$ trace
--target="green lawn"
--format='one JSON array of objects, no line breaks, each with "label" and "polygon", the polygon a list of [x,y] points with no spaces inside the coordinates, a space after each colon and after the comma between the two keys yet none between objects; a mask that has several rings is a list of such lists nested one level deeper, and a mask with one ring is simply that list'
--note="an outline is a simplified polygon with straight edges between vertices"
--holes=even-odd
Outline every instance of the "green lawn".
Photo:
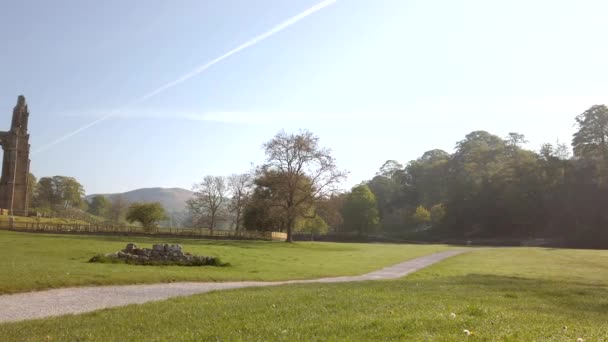
[{"label": "green lawn", "polygon": [[[368,341],[390,340],[411,341],[575,341],[580,337],[587,341],[608,341],[608,251],[593,251],[523,248],[502,248],[498,249],[481,249],[452,258],[403,279],[360,283],[295,285],[269,288],[246,289],[217,292],[161,302],[104,310],[88,314],[0,325],[0,335],[7,340],[96,341],[127,340],[131,341],[284,340],[323,340]],[[475,334],[466,338],[463,329],[472,330]]]},{"label": "green lawn", "polygon": [[[297,243],[242,241],[184,240],[135,237],[112,237],[32,234],[0,231],[0,293],[10,293],[49,288],[90,285],[148,283],[183,281],[273,280],[301,279],[331,276],[362,274],[412,258],[446,249],[446,246],[428,245],[335,244],[331,243]],[[229,267],[138,266],[134,265],[87,263],[95,254],[115,252],[125,247],[127,242],[134,242],[141,246],[150,247],[154,242],[181,243],[185,251],[200,255],[217,256],[224,262],[231,263]]]}]

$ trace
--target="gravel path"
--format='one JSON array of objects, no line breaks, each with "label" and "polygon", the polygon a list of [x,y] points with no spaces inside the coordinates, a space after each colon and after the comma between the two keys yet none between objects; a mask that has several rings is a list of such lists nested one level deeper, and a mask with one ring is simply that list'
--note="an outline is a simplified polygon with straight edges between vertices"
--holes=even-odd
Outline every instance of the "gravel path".
[{"label": "gravel path", "polygon": [[464,250],[453,250],[437,253],[417,258],[363,275],[301,280],[270,282],[221,282],[209,283],[193,282],[113,286],[67,288],[0,296],[0,322],[7,322],[89,312],[101,309],[168,299],[174,297],[185,296],[219,290],[253,287],[293,284],[350,282],[359,281],[393,279],[402,277],[447,258],[465,252]]}]

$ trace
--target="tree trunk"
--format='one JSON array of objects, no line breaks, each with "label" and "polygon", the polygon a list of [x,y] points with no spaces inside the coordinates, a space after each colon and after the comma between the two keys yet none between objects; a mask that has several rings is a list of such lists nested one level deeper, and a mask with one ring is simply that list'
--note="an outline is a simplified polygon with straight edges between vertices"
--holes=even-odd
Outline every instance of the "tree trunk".
[{"label": "tree trunk", "polygon": [[292,243],[293,241],[292,232],[292,228],[295,222],[296,221],[290,218],[287,223],[287,235],[286,242],[288,243]]},{"label": "tree trunk", "polygon": [[239,231],[240,225],[240,209],[237,209],[236,214],[236,225],[235,230],[238,231]]},{"label": "tree trunk", "polygon": [[213,232],[215,224],[215,213],[212,213],[210,223],[210,235],[213,236]]}]

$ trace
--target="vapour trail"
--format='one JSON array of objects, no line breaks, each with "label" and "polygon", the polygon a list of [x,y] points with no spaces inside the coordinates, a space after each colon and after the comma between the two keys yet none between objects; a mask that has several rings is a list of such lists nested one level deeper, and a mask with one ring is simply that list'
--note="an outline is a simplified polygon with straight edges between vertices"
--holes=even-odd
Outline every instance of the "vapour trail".
[{"label": "vapour trail", "polygon": [[251,39],[235,48],[212,60],[202,65],[174,80],[140,97],[133,100],[125,105],[110,111],[109,113],[63,136],[37,149],[32,153],[37,153],[46,150],[51,147],[70,138],[75,135],[100,123],[120,113],[126,109],[134,105],[145,101],[157,95],[198,75],[218,63],[243,50],[253,46],[291,26],[311,15],[337,2],[337,0],[325,0],[286,20],[267,31]]}]

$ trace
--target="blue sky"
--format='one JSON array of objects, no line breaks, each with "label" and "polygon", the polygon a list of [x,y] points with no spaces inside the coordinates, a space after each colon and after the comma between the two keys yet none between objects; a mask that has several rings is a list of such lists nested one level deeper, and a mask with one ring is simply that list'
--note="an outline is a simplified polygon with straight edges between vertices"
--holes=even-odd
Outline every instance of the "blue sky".
[{"label": "blue sky", "polygon": [[[311,0],[74,1],[0,1],[0,124],[9,129],[11,112],[18,94],[25,94],[29,104],[32,158],[31,171],[37,176],[66,175],[76,177],[89,193],[125,191],[142,187],[189,187],[207,174],[220,175],[246,171],[265,158],[260,146],[280,130],[308,129],[320,136],[322,145],[332,148],[339,166],[351,172],[345,188],[371,177],[387,158],[405,163],[436,147],[450,151],[470,131],[482,129],[504,137],[513,130],[527,135],[532,149],[544,142],[570,142],[575,116],[594,104],[608,103],[608,47],[606,43],[608,2],[602,1],[481,1],[339,0],[279,32],[223,60],[199,74],[144,101],[124,107],[319,3]],[[119,108],[123,109],[114,116],[50,147],[50,143]]]}]

